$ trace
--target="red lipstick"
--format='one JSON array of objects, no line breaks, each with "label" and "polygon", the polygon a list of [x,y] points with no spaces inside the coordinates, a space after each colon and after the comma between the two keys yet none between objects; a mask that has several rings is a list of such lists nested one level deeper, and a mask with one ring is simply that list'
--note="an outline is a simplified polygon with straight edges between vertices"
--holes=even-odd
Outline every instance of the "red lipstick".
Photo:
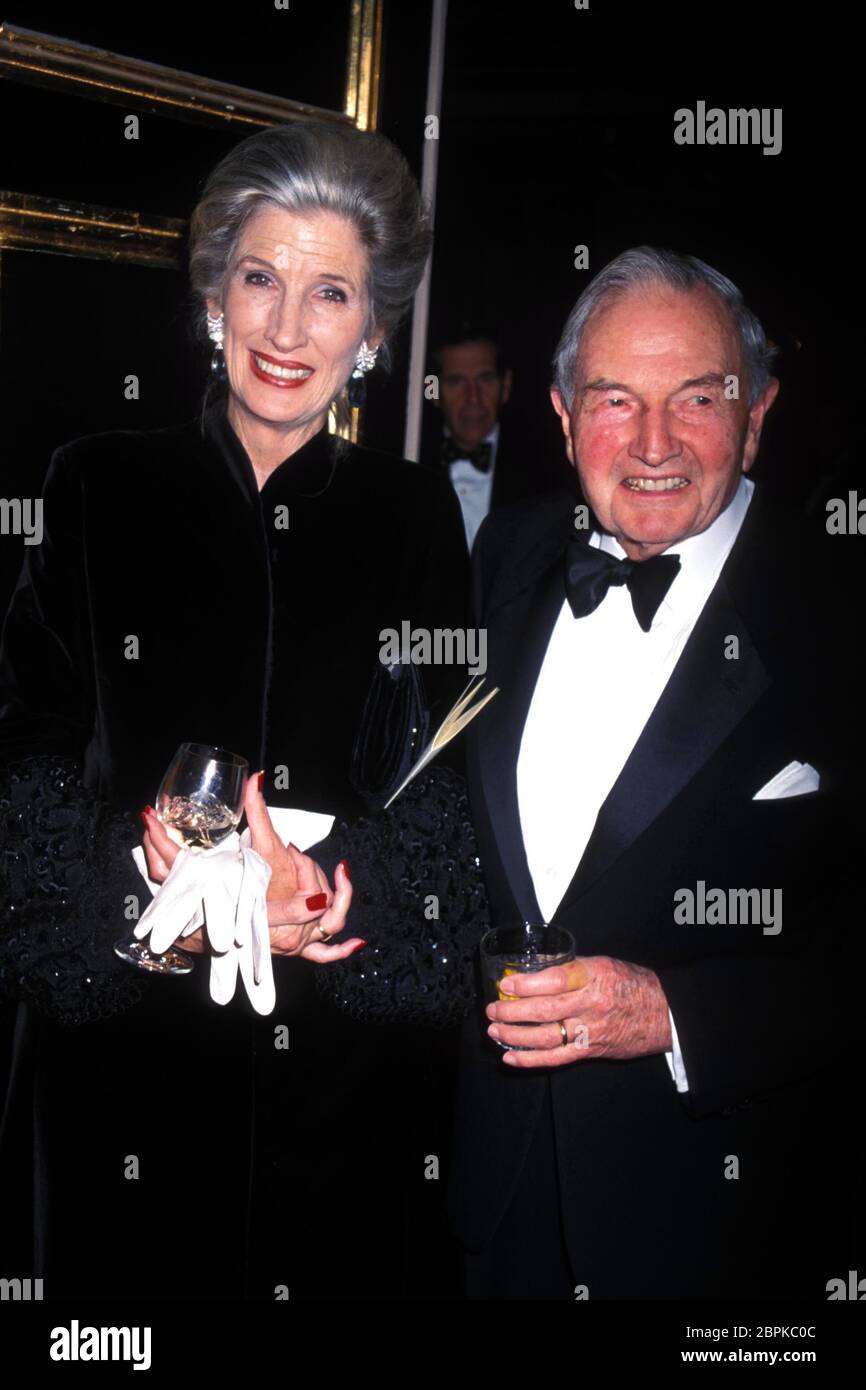
[{"label": "red lipstick", "polygon": [[[280,359],[263,352],[255,352],[251,349],[249,353],[251,370],[256,377],[266,383],[278,389],[291,389],[301,387],[311,380],[315,369],[302,362],[290,359]],[[305,376],[289,378],[274,375],[261,369],[256,362],[256,358],[282,368],[293,371],[302,371],[310,374]]]}]

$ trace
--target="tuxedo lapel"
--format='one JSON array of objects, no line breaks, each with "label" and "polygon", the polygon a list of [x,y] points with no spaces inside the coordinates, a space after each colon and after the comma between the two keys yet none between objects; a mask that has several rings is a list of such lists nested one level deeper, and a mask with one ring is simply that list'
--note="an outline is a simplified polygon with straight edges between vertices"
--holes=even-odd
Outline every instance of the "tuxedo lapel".
[{"label": "tuxedo lapel", "polygon": [[[760,654],[774,639],[761,615],[765,598],[779,581],[756,498],[723,571],[646,726],[600,810],[589,843],[558,911],[584,893],[664,811],[696,775],[772,684],[767,664]],[[571,507],[538,512],[532,531],[535,544],[502,565],[499,592],[492,594],[481,616],[488,630],[488,684],[501,690],[469,732],[476,772],[482,784],[484,808],[514,902],[523,917],[541,917],[524,850],[517,795],[517,765],[523,731],[539,673],[565,593],[562,553]],[[725,659],[726,638],[731,634],[739,638],[739,659]]]},{"label": "tuxedo lapel", "polygon": [[[669,681],[621,773],[600,809],[595,828],[561,907],[583,894],[628,848],[689,783],[771,684],[771,679],[751,639],[723,575],[715,587]],[[740,654],[736,661],[724,658],[726,639],[732,633],[739,638]]]},{"label": "tuxedo lapel", "polygon": [[518,911],[524,920],[542,920],[527,862],[520,822],[517,794],[517,763],[526,716],[550,636],[565,596],[561,556],[533,582],[487,617],[489,663],[487,685],[499,687],[499,693],[474,725],[475,755],[491,826],[506,875]]}]

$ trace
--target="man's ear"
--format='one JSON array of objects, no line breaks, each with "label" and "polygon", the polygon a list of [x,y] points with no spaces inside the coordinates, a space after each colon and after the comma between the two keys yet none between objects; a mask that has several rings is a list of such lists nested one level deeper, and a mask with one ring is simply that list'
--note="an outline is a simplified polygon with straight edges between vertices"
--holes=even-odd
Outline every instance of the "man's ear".
[{"label": "man's ear", "polygon": [[779,379],[771,378],[764,391],[749,411],[748,421],[743,453],[742,471],[746,473],[751,469],[758,452],[765,417],[777,397],[780,387]]},{"label": "man's ear", "polygon": [[502,375],[502,384],[500,406],[505,405],[510,398],[513,382],[513,372],[511,368],[507,368]]},{"label": "man's ear", "polygon": [[571,414],[565,404],[558,388],[552,387],[549,392],[553,406],[560,419],[566,443],[566,452],[570,463],[575,467],[574,453],[571,434]]}]

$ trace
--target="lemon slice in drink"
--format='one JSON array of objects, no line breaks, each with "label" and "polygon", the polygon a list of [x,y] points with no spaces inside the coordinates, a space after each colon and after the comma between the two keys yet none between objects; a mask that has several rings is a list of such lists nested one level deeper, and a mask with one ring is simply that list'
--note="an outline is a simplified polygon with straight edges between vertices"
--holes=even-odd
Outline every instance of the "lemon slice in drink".
[{"label": "lemon slice in drink", "polygon": [[[498,982],[496,986],[498,999],[505,1001],[514,1001],[518,999],[518,996],[506,993],[502,991]],[[502,972],[502,978],[519,973],[515,968],[506,966]]]}]

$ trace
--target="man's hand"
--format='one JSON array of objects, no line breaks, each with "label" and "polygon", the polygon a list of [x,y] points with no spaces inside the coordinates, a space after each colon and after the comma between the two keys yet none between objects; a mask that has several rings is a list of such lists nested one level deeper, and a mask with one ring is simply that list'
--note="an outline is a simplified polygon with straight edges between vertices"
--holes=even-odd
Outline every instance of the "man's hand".
[{"label": "man's hand", "polygon": [[[501,993],[517,997],[486,1006],[486,1015],[492,1022],[487,1032],[495,1040],[532,1050],[504,1052],[504,1063],[523,1068],[560,1066],[596,1058],[624,1059],[669,1051],[672,1043],[667,1001],[656,973],[644,967],[603,956],[579,958],[567,964],[532,973],[515,973],[498,982]],[[567,1043],[563,1039],[560,1020],[566,1028]],[[536,1028],[519,1025],[536,1024]]]}]

